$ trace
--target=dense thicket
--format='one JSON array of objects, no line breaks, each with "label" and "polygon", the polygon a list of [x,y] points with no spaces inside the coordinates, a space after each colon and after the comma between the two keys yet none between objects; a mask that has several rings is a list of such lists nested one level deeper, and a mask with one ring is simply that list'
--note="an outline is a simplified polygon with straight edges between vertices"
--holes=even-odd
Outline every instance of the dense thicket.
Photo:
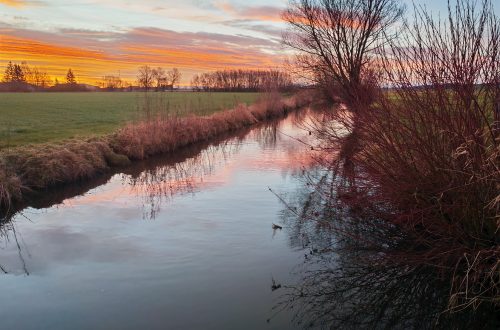
[{"label": "dense thicket", "polygon": [[[372,216],[362,218],[373,231],[391,229],[399,232],[383,236],[385,246],[376,253],[377,262],[371,265],[375,269],[397,267],[407,270],[430,266],[450,283],[448,311],[475,310],[481,305],[500,307],[500,21],[496,15],[491,0],[450,0],[447,19],[443,20],[423,7],[414,6],[412,24],[402,22],[396,38],[376,23],[381,17],[369,9],[384,6],[397,17],[399,13],[392,0],[302,0],[293,1],[285,16],[291,28],[285,42],[300,51],[298,60],[317,77],[330,77],[331,85],[321,84],[343,104],[330,113],[329,124],[322,120],[317,128],[331,162],[330,167],[335,175],[330,192],[347,207],[358,212],[373,212]],[[344,217],[331,217],[332,226],[341,226],[340,237],[356,237],[358,228],[348,228]],[[352,57],[357,46],[366,50]],[[376,25],[371,30],[367,28],[371,21]],[[366,31],[366,38],[359,38]],[[370,72],[376,73],[365,79]]]}]

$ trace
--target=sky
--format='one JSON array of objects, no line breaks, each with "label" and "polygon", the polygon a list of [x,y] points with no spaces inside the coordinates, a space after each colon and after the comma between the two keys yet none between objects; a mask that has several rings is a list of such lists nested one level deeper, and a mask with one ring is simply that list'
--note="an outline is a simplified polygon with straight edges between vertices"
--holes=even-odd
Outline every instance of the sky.
[{"label": "sky", "polygon": [[0,0],[0,71],[4,71],[8,61],[18,62],[25,61],[30,65],[43,68],[52,76],[63,80],[68,68],[72,68],[79,82],[94,83],[105,75],[116,75],[128,80],[134,80],[139,66],[147,64],[154,67],[159,66],[169,69],[175,67],[179,68],[183,75],[183,83],[187,84],[194,73],[230,68],[266,69],[279,67],[283,61],[283,48],[280,42],[283,25],[280,21],[280,14],[287,1],[258,1],[164,0],[143,0],[139,1],[111,0],[102,1],[94,0]]},{"label": "sky", "polygon": [[[134,0],[0,0],[0,72],[4,71],[9,60],[18,63],[25,61],[32,66],[43,68],[52,77],[63,81],[68,68],[72,68],[78,82],[96,84],[104,75],[115,75],[131,82],[135,80],[138,67],[146,64],[155,67],[160,66],[166,69],[177,67],[183,75],[182,84],[187,86],[193,74],[227,68],[263,69],[278,68],[282,65],[288,53],[281,43],[281,34],[285,26],[280,19],[280,14],[287,4],[287,0]],[[415,0],[415,4],[427,6],[433,12],[446,11],[446,0]],[[401,0],[411,7],[412,0]]]}]

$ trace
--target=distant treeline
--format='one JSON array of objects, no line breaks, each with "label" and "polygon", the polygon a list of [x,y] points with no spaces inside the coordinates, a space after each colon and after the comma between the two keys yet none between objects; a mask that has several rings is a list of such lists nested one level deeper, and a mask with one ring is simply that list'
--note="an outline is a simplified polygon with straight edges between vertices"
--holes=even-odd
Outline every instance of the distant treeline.
[{"label": "distant treeline", "polygon": [[44,69],[34,66],[29,66],[26,62],[22,62],[19,64],[9,61],[4,73],[2,81],[0,83],[0,92],[24,92],[47,91],[90,91],[95,90],[94,86],[83,84],[78,84],[71,68],[69,68],[65,78],[67,81],[60,83],[56,77],[53,81]]},{"label": "distant treeline", "polygon": [[198,75],[194,75],[191,81],[191,86],[193,90],[198,91],[242,92],[246,91],[253,92],[275,89],[283,91],[292,88],[293,84],[291,76],[284,72],[276,70],[223,70],[213,72],[205,73]]},{"label": "distant treeline", "polygon": [[[182,76],[177,68],[167,70],[160,67],[154,68],[147,65],[141,66],[138,70],[136,85],[122,80],[120,76],[106,75],[94,85],[78,83],[75,73],[69,68],[65,77],[64,81],[60,82],[57,78],[52,79],[44,69],[28,65],[25,61],[19,64],[9,61],[0,84],[0,92],[42,92],[99,91],[146,91],[150,90],[161,91],[173,91],[178,86]],[[293,82],[290,74],[277,70],[221,70],[210,72],[194,75],[191,81],[191,87],[193,91],[238,92],[255,92],[272,90],[287,91],[293,87]]]}]

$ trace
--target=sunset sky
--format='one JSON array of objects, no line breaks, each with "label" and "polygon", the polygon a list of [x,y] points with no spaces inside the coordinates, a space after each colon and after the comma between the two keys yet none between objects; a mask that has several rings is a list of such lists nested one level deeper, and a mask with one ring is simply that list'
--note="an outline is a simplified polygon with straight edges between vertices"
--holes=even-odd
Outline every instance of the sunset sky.
[{"label": "sunset sky", "polygon": [[225,68],[271,68],[279,66],[282,62],[281,32],[280,13],[286,2],[252,1],[250,7],[247,1],[230,1],[191,0],[173,1],[147,0],[135,1],[111,0],[104,1],[86,0],[70,1],[66,0],[36,1],[14,0],[0,0],[0,69],[2,73],[8,61],[26,61],[30,64],[45,68],[51,76],[63,77],[70,66],[80,82],[93,83],[104,75],[119,75],[134,80],[138,66],[146,64],[168,68],[178,67],[184,75],[183,83],[187,85],[193,73]]},{"label": "sunset sky", "polygon": [[[251,1],[237,0],[145,0],[137,1],[115,0],[0,0],[0,70],[2,74],[9,59],[15,62],[27,61],[31,65],[44,68],[52,78],[56,77],[62,80],[68,68],[72,68],[79,82],[95,84],[103,75],[118,75],[130,81],[134,81],[138,66],[146,64],[167,68],[178,67],[183,74],[182,84],[188,84],[194,73],[226,68],[243,68],[262,69],[279,67],[284,62],[285,52],[280,42],[284,25],[280,20],[280,14],[287,4],[287,0],[255,0]],[[416,0],[416,4],[424,4],[437,11],[445,9],[446,1]]]}]

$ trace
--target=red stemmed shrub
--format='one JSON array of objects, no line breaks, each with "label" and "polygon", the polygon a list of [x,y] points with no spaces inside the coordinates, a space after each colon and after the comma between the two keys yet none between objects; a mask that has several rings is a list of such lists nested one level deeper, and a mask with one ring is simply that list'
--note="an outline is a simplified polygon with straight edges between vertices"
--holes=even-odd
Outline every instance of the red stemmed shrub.
[{"label": "red stemmed shrub", "polygon": [[405,248],[399,257],[406,262],[431,265],[453,277],[450,308],[459,309],[477,305],[484,301],[499,302],[500,292],[500,156],[500,129],[498,125],[500,100],[500,23],[488,0],[483,1],[480,7],[474,1],[458,0],[456,6],[449,8],[449,19],[444,22],[434,18],[424,8],[416,8],[412,25],[407,27],[407,34],[397,42],[393,42],[383,51],[382,62],[388,88],[382,92],[370,109],[357,116],[356,133],[361,144],[354,156],[361,177],[367,178],[363,182],[373,189],[370,198],[390,206],[388,220],[402,229],[411,244],[405,243]]}]

